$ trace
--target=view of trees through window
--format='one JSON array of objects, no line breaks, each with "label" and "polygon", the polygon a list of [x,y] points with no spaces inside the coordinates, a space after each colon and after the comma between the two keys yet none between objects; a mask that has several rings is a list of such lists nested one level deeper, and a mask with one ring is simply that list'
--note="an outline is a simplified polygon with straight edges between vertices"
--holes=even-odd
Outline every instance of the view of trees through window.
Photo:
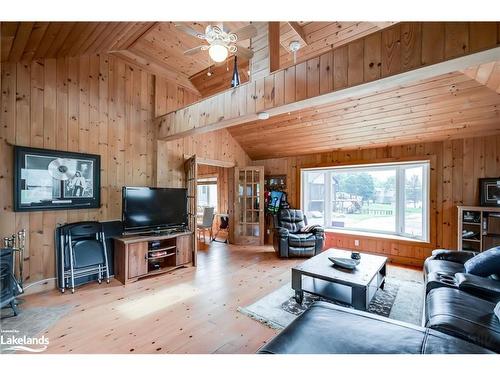
[{"label": "view of trees through window", "polygon": [[205,178],[203,179],[199,179],[198,182],[197,187],[198,213],[202,213],[204,207],[213,207],[217,209],[217,178]]},{"label": "view of trees through window", "polygon": [[347,168],[343,167],[317,170],[302,170],[302,205],[310,224],[319,224],[329,228],[346,229],[395,234],[418,238],[423,238],[427,234],[425,217],[428,197],[427,188],[427,173],[428,163],[379,165]]}]

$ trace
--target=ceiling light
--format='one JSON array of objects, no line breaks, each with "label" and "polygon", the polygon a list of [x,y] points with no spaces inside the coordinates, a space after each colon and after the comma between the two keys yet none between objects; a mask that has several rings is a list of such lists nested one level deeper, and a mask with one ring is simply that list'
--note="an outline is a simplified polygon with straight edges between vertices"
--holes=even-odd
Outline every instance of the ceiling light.
[{"label": "ceiling light", "polygon": [[257,112],[258,119],[261,120],[265,120],[269,119],[270,116],[269,113],[265,112],[259,112],[258,114]]},{"label": "ceiling light", "polygon": [[208,51],[210,56],[213,61],[218,62],[222,62],[226,59],[228,55],[228,51],[226,47],[222,45],[218,44],[214,44],[210,46]]}]

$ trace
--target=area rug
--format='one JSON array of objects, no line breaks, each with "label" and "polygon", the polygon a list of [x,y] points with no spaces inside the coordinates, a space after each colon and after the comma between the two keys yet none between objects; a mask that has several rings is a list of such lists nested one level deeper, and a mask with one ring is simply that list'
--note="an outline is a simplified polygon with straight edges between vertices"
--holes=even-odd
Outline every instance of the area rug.
[{"label": "area rug", "polygon": [[[379,315],[401,321],[418,325],[421,324],[424,294],[422,276],[421,271],[392,266],[388,266],[384,290],[379,289],[370,303],[367,311]],[[347,305],[334,301],[330,301],[305,292],[302,306],[294,300],[294,292],[289,284],[287,284],[260,299],[249,306],[239,307],[238,311],[274,329],[282,329],[292,322],[295,318],[301,314],[313,303],[320,300],[343,306]]]},{"label": "area rug", "polygon": [[[64,304],[50,307],[40,307],[24,308],[20,305],[20,314],[14,317],[10,308],[5,308],[1,310],[0,328],[2,333],[12,335],[16,337],[37,337],[42,335],[52,326],[72,309],[71,305]],[[0,353],[10,353],[13,351],[6,350],[0,342]]]}]

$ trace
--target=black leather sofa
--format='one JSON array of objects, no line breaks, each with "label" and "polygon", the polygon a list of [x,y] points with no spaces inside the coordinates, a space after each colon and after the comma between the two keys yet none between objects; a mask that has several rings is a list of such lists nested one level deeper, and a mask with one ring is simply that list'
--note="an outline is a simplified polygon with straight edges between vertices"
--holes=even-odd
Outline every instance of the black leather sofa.
[{"label": "black leather sofa", "polygon": [[492,353],[490,350],[456,337],[451,336],[432,329],[420,327],[352,309],[342,307],[324,302],[317,302],[297,318],[278,335],[257,352],[263,354],[473,354]]},{"label": "black leather sofa", "polygon": [[436,250],[431,257],[426,260],[424,267],[424,276],[426,283],[424,327],[408,324],[375,315],[322,302],[315,303],[271,341],[259,350],[259,353],[290,354],[322,353],[335,354],[402,354],[406,353],[423,354],[445,354],[500,353],[500,321],[494,312],[495,306],[500,300],[500,281],[496,280],[496,274],[483,277],[467,274],[464,263],[477,254],[473,253],[445,250]]},{"label": "black leather sofa", "polygon": [[[465,262],[475,257],[477,253],[462,251],[444,250],[440,249],[433,251],[433,255],[424,262],[424,276],[426,283],[426,298],[424,323],[426,327],[463,339],[496,352],[500,352],[500,322],[494,313],[495,306],[500,300],[500,283],[496,272],[485,276],[478,276],[466,272]],[[491,268],[500,270],[500,264],[496,267]]]},{"label": "black leather sofa", "polygon": [[279,257],[311,257],[320,253],[323,247],[324,239],[324,229],[321,227],[316,227],[307,233],[300,232],[307,224],[307,219],[301,210],[291,209],[280,209],[275,218],[274,229],[273,246]]}]

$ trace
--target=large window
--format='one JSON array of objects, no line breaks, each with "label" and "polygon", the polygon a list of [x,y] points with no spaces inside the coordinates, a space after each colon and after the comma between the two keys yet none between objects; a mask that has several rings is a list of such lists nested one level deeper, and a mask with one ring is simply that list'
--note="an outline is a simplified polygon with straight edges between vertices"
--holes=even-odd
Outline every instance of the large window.
[{"label": "large window", "polygon": [[302,169],[301,173],[302,191],[301,203],[310,224],[320,224],[327,228],[352,230],[379,233],[393,234],[427,241],[429,234],[428,208],[429,204],[429,162],[412,162],[410,163],[388,163],[358,166],[306,169]]},{"label": "large window", "polygon": [[198,179],[197,188],[198,212],[202,213],[204,207],[213,207],[217,210],[217,177],[210,177],[208,178],[202,178]]}]

